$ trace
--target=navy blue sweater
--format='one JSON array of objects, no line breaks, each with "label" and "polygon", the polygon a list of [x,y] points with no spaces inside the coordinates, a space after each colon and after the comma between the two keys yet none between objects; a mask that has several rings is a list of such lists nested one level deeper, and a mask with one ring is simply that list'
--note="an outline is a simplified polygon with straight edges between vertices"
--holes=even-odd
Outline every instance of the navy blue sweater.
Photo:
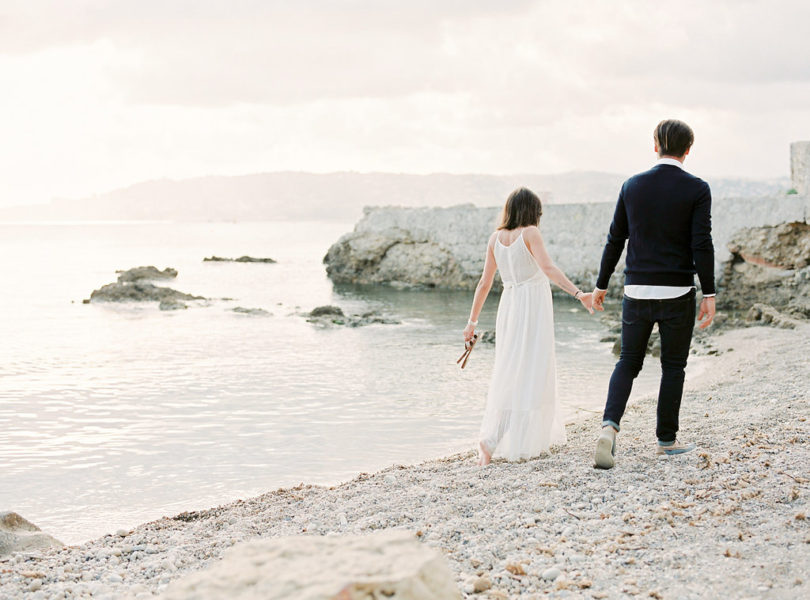
[{"label": "navy blue sweater", "polygon": [[597,284],[598,289],[606,289],[627,241],[626,275],[625,285],[694,286],[694,274],[697,273],[703,294],[715,294],[714,269],[714,252],[711,234],[711,197],[709,184],[674,165],[659,164],[647,171],[631,177],[622,186],[602,258]]}]

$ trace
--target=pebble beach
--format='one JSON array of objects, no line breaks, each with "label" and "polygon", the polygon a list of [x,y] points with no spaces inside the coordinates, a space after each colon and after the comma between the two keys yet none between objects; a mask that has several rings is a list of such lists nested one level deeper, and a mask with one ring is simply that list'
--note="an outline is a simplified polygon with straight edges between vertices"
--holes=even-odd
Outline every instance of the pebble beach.
[{"label": "pebble beach", "polygon": [[[687,381],[681,412],[681,439],[697,443],[698,450],[675,458],[654,455],[654,397],[632,399],[617,441],[617,466],[608,472],[592,468],[592,453],[600,422],[598,414],[568,426],[568,444],[540,458],[518,463],[495,462],[480,469],[473,451],[415,465],[399,465],[331,487],[300,485],[203,511],[181,513],[78,545],[39,553],[19,553],[0,558],[0,598],[50,599],[55,598],[150,598],[160,594],[172,581],[212,564],[232,545],[255,538],[295,535],[361,534],[383,529],[405,529],[445,554],[463,597],[489,599],[526,598],[810,598],[810,463],[809,436],[810,326],[803,324],[794,329],[752,327],[719,332],[711,339],[716,352],[699,375]],[[657,359],[648,356],[644,369],[657,368]]]}]

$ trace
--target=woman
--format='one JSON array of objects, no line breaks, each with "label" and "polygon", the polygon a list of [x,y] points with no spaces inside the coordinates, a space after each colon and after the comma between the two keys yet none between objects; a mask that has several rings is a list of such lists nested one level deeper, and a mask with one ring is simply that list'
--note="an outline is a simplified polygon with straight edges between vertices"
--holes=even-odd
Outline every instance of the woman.
[{"label": "woman", "polygon": [[469,320],[464,332],[465,343],[472,339],[482,307],[491,288],[496,270],[500,271],[504,286],[497,312],[495,363],[480,433],[479,465],[488,465],[494,453],[510,461],[537,456],[552,445],[565,442],[565,432],[556,391],[556,373],[553,310],[549,280],[578,300],[593,314],[592,294],[580,291],[552,261],[545,248],[538,226],[542,210],[540,199],[525,187],[511,193],[504,206],[500,224],[488,241],[483,273],[476,288]]}]

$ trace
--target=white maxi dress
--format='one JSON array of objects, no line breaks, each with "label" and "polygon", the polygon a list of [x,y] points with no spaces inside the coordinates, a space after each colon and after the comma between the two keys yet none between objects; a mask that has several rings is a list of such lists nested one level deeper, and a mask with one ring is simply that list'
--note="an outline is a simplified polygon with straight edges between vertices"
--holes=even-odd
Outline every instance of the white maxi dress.
[{"label": "white maxi dress", "polygon": [[495,238],[494,257],[504,285],[497,312],[495,362],[479,437],[494,457],[500,457],[511,461],[538,456],[553,445],[565,443],[566,437],[557,394],[554,327],[552,297],[549,281],[528,249],[521,233],[508,247]]}]

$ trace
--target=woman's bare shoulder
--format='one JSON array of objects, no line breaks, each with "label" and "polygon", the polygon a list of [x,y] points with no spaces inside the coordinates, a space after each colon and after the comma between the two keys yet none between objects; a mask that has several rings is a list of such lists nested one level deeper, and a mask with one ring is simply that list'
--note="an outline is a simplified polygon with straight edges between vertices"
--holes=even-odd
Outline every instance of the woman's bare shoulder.
[{"label": "woman's bare shoulder", "polygon": [[535,239],[541,239],[542,236],[538,227],[533,225],[529,225],[523,230],[524,238]]}]

